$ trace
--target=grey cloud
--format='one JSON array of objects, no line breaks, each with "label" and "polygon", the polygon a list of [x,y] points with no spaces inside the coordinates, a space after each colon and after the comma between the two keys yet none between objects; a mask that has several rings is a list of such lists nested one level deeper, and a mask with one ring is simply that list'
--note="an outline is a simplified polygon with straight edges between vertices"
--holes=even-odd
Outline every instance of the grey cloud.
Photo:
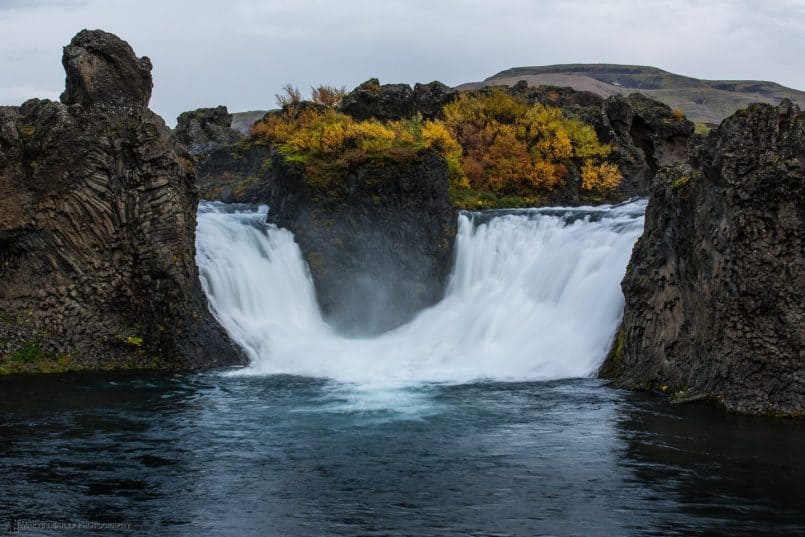
[{"label": "grey cloud", "polygon": [[[273,94],[287,81],[304,88],[321,82],[352,86],[374,75],[388,82],[412,82],[439,79],[449,84],[481,79],[510,66],[579,62],[600,62],[646,64],[702,78],[768,79],[799,88],[805,87],[805,39],[805,1],[757,2],[753,0],[607,0],[443,0],[437,3],[423,0],[361,0],[183,1],[145,0],[137,2],[123,0],[47,1],[27,2],[0,0],[0,86],[33,86],[56,94],[61,91],[64,76],[59,63],[61,48],[80,28],[104,28],[128,40],[139,54],[150,56],[154,64],[155,85],[152,105],[171,124],[181,110],[224,103],[233,110],[273,107]],[[14,60],[27,50],[44,51],[22,61]],[[13,104],[6,93],[0,93],[1,104]]]}]

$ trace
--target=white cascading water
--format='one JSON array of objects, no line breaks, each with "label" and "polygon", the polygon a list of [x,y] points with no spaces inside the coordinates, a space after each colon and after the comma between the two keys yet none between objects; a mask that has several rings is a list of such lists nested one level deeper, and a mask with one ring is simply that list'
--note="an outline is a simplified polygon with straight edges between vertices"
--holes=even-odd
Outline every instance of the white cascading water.
[{"label": "white cascading water", "polygon": [[405,325],[375,337],[358,339],[339,336],[321,317],[309,273],[291,232],[264,224],[267,207],[258,209],[203,202],[198,214],[197,257],[202,283],[213,313],[250,358],[251,366],[238,374],[289,374],[328,378],[353,384],[400,387],[432,382],[460,383],[476,380],[545,380],[593,375],[604,358],[620,319],[624,300],[619,286],[634,243],[642,231],[645,200],[618,206],[510,211],[460,215],[455,266],[444,299]]}]

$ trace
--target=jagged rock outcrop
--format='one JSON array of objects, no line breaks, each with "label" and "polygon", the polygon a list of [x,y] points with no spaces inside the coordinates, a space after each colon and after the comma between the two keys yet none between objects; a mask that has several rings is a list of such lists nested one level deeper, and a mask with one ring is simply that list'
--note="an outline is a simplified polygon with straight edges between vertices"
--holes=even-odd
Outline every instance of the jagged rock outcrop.
[{"label": "jagged rock outcrop", "polygon": [[[196,184],[202,199],[222,201],[228,203],[266,203],[267,195],[267,186],[270,179],[271,159],[272,151],[270,145],[253,136],[217,147],[199,159]],[[327,109],[324,105],[309,101],[300,101],[287,104],[280,109],[271,110],[265,113],[262,119],[266,120],[275,114],[300,114],[308,111],[323,112]]]},{"label": "jagged rock outcrop", "polygon": [[430,120],[442,117],[442,111],[443,107],[456,99],[460,95],[458,91],[438,81],[433,81],[427,84],[417,83],[414,86],[414,103],[415,111],[422,115],[423,119]]},{"label": "jagged rock outcrop", "polygon": [[805,356],[803,352],[805,274],[803,270],[803,213],[805,206],[805,115],[787,100],[777,107],[756,103],[727,119],[699,147],[690,164],[661,169],[656,178],[646,216],[645,233],[637,242],[622,286],[626,299],[624,320],[615,345],[601,372],[626,386],[651,389],[671,394],[679,400],[707,398],[721,401],[730,411],[795,416],[805,416]]},{"label": "jagged rock outcrop", "polygon": [[85,107],[97,104],[106,106],[123,107],[129,106],[135,109],[147,107],[153,87],[151,75],[152,65],[148,57],[137,58],[129,44],[112,34],[99,31],[82,30],[71,41],[69,45],[64,48],[62,62],[67,75],[65,89],[61,96],[61,102],[68,105],[77,104]]},{"label": "jagged rock outcrop", "polygon": [[531,103],[540,103],[545,105],[556,106],[561,108],[576,107],[592,107],[596,108],[600,107],[603,101],[602,97],[597,94],[587,91],[582,91],[567,87],[548,86],[544,85],[536,86],[529,86],[526,81],[520,81],[509,88],[509,92],[513,95],[522,97]]},{"label": "jagged rock outcrop", "polygon": [[326,183],[306,176],[304,169],[289,164],[278,154],[274,155],[268,193],[269,221],[292,231],[310,268],[322,310],[331,323],[343,332],[355,334],[376,333],[402,324],[420,310],[440,300],[452,265],[458,216],[448,197],[447,164],[441,156],[431,151],[424,151],[402,160],[387,158],[380,162],[368,162],[351,166],[345,177]]},{"label": "jagged rock outcrop", "polygon": [[173,132],[175,139],[186,146],[190,153],[203,158],[212,151],[222,146],[232,144],[243,139],[245,135],[231,128],[233,117],[228,111],[226,106],[220,106],[213,108],[202,108],[191,111],[183,112],[177,119],[177,125]]},{"label": "jagged rock outcrop", "polygon": [[602,106],[602,124],[598,125],[599,136],[606,141],[614,141],[616,148],[616,157],[625,178],[622,188],[642,195],[649,191],[653,177],[661,166],[686,162],[690,156],[691,142],[695,126],[679,112],[662,103],[638,93],[634,93],[626,97],[619,95],[612,96],[604,100]]},{"label": "jagged rock outcrop", "polygon": [[458,97],[458,91],[440,82],[436,81],[425,84],[416,83],[413,89],[408,84],[380,84],[377,78],[373,78],[363,83],[345,96],[339,107],[339,111],[359,120],[376,119],[382,121],[405,119],[411,118],[418,113],[425,119],[434,119],[440,117],[444,106]]},{"label": "jagged rock outcrop", "polygon": [[110,33],[84,30],[63,50],[67,82],[61,103],[32,99],[18,107],[0,107],[0,371],[124,367],[190,368],[239,363],[244,360],[209,313],[199,282],[194,256],[196,198],[192,160],[183,147],[175,143],[161,118],[147,108],[151,87],[149,59],[136,57],[128,44]]},{"label": "jagged rock outcrop", "polygon": [[415,102],[413,89],[407,84],[380,84],[378,79],[374,78],[361,84],[343,98],[338,110],[359,120],[376,119],[382,121],[395,120],[412,117],[415,113]]}]

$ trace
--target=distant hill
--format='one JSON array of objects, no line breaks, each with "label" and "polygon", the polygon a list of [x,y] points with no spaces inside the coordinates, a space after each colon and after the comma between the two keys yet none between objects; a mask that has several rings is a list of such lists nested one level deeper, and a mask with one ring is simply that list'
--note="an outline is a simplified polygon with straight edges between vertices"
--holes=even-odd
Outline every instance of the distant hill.
[{"label": "distant hill", "polygon": [[521,80],[525,80],[531,85],[571,86],[575,89],[591,91],[605,97],[619,93],[624,94],[639,92],[684,111],[688,118],[697,123],[717,123],[737,110],[752,102],[763,102],[775,104],[786,97],[805,109],[805,92],[789,88],[773,82],[738,80],[705,80],[674,74],[654,67],[611,64],[565,64],[557,65],[510,68],[479,82],[463,84],[458,89],[469,89],[492,85],[512,85]]},{"label": "distant hill", "polygon": [[247,134],[254,122],[262,118],[265,114],[267,110],[253,110],[255,111],[236,112],[232,114],[233,118],[231,126],[234,129]]}]

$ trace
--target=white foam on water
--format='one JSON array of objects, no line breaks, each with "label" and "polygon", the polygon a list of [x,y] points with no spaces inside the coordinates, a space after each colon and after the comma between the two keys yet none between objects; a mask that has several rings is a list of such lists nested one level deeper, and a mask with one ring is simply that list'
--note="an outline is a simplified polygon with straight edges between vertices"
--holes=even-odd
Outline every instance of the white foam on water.
[{"label": "white foam on water", "polygon": [[405,388],[426,383],[464,383],[478,380],[521,381],[584,377],[594,374],[606,355],[622,313],[623,297],[619,286],[635,241],[642,232],[645,200],[619,206],[543,209],[460,214],[455,264],[444,299],[401,327],[371,338],[347,338],[336,333],[321,317],[310,275],[291,232],[264,223],[267,208],[233,207],[218,203],[202,203],[198,214],[197,257],[202,283],[214,315],[250,358],[251,365],[235,374],[259,375],[286,374],[328,378],[367,391],[366,398],[400,397],[394,390],[378,394],[377,389]]}]

